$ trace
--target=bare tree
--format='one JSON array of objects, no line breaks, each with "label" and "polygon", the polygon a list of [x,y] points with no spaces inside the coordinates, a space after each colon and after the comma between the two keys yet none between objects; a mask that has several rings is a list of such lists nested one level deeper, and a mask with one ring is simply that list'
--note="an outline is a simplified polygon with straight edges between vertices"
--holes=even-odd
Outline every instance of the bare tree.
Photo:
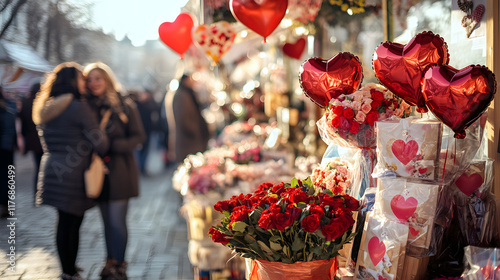
[{"label": "bare tree", "polygon": [[5,0],[0,2],[0,13],[8,13],[8,18],[1,28],[0,33],[0,38],[2,38],[7,30],[11,25],[14,19],[17,15],[20,9],[23,5],[27,3],[27,0]]}]

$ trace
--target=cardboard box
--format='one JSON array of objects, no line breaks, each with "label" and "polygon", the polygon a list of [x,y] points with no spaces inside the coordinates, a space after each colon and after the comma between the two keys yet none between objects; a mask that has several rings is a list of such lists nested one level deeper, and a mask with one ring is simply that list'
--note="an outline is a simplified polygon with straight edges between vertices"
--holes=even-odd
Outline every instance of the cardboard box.
[{"label": "cardboard box", "polygon": [[429,261],[430,257],[412,257],[407,255],[405,258],[404,263],[403,277],[400,279],[411,280],[422,280],[426,279],[427,266],[428,266]]}]

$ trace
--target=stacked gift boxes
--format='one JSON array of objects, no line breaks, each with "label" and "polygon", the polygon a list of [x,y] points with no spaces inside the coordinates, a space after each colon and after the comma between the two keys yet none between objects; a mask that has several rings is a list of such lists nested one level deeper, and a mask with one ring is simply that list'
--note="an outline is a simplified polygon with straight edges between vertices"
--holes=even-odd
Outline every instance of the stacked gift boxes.
[{"label": "stacked gift boxes", "polygon": [[[464,247],[468,245],[487,247],[498,246],[498,235],[495,198],[489,191],[492,179],[491,160],[473,160],[482,138],[477,136],[483,132],[478,123],[471,127],[471,135],[462,140],[449,139],[447,129],[437,120],[414,118],[394,119],[376,123],[377,141],[377,164],[372,175],[377,178],[376,198],[373,209],[365,209],[366,213],[362,235],[357,256],[354,279],[432,279],[439,276],[460,276],[463,270],[462,264]],[[462,150],[458,150],[464,143],[468,145]],[[452,262],[457,270],[450,269]]]}]

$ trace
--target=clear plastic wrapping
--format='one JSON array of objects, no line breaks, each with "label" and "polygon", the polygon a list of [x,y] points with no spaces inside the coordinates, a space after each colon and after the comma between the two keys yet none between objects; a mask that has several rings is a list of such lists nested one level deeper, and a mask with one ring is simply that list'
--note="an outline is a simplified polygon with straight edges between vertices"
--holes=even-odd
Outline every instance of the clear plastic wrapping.
[{"label": "clear plastic wrapping", "polygon": [[466,269],[462,275],[460,279],[467,280],[493,280],[500,279],[500,248],[483,248],[472,246],[467,246],[465,249],[465,255],[464,260]]},{"label": "clear plastic wrapping", "polygon": [[393,119],[380,122],[376,122],[377,146],[377,164],[374,170],[374,177],[380,177],[393,176],[435,181],[437,178],[441,136],[441,130],[442,124],[438,121],[430,119],[408,118],[406,119]]},{"label": "clear plastic wrapping", "polygon": [[440,186],[435,184],[426,184],[411,182],[401,178],[378,178],[378,184],[377,195],[374,210],[374,215],[380,215],[394,221],[398,221],[402,223],[407,223],[409,228],[408,241],[408,246],[412,248],[413,253],[417,255],[429,254],[428,250],[430,247],[436,211],[438,195]]},{"label": "clear plastic wrapping", "polygon": [[408,225],[393,221],[381,216],[374,215],[370,215],[364,231],[356,267],[356,279],[384,279],[391,280],[400,279],[403,272],[404,260],[408,234]]}]

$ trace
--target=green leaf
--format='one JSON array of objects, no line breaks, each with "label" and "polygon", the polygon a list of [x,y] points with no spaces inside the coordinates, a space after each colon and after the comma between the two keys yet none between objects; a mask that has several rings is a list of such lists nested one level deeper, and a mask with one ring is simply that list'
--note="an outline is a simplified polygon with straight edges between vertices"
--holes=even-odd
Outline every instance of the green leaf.
[{"label": "green leaf", "polygon": [[274,254],[272,250],[263,242],[259,240],[257,242],[261,249],[268,255],[272,256]]},{"label": "green leaf", "polygon": [[300,238],[299,239],[298,234],[296,234],[294,240],[292,244],[292,251],[296,252],[301,250],[303,249],[305,245],[304,241]]},{"label": "green leaf", "polygon": [[313,186],[313,183],[311,178],[310,176],[308,177],[304,180],[302,182],[303,184],[309,186]]},{"label": "green leaf", "polygon": [[275,235],[270,238],[269,239],[270,242],[275,242],[279,240],[280,240],[281,237],[279,235]]},{"label": "green leaf", "polygon": [[282,250],[282,246],[278,243],[274,242],[270,242],[270,248],[275,251]]},{"label": "green leaf", "polygon": [[294,179],[293,177],[290,184],[292,188],[295,188],[299,186],[298,179],[294,177]]},{"label": "green leaf", "polygon": [[293,263],[292,260],[291,260],[287,258],[283,258],[282,257],[281,262],[287,264],[292,264]]},{"label": "green leaf", "polygon": [[251,235],[247,234],[244,236],[244,240],[248,243],[256,242],[255,241],[255,237],[254,239]]},{"label": "green leaf", "polygon": [[310,248],[310,251],[315,254],[317,255],[321,255],[322,251],[322,248],[319,246],[314,246]]},{"label": "green leaf", "polygon": [[287,246],[283,246],[283,252],[285,255],[285,256],[289,257],[291,255],[290,248]]},{"label": "green leaf", "polygon": [[232,225],[232,227],[233,231],[242,232],[244,232],[246,228],[249,225],[244,222],[238,221],[239,222],[234,222]]},{"label": "green leaf", "polygon": [[308,262],[313,260],[314,255],[315,254],[311,252],[311,253],[308,254],[307,259]]}]

